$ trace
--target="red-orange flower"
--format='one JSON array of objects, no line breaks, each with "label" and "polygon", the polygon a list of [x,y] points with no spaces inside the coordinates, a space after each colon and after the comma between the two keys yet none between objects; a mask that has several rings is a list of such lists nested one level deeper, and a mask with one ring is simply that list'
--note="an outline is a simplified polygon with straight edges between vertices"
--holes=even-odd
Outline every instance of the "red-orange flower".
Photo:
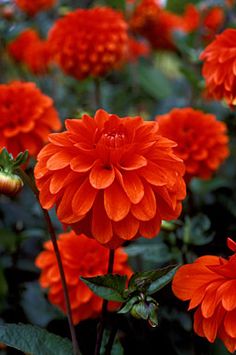
[{"label": "red-orange flower", "polygon": [[194,13],[190,10],[193,8],[186,8],[186,13],[182,16],[177,15],[166,10],[162,8],[156,0],[142,0],[135,10],[130,20],[130,25],[132,30],[136,33],[140,34],[149,40],[154,49],[171,49],[175,48],[172,37],[173,31],[180,30],[187,33],[192,31],[195,26],[195,11]]},{"label": "red-orange flower", "polygon": [[[236,253],[228,259],[215,256],[204,256],[196,259],[194,263],[182,266],[177,272],[173,280],[172,289],[175,295],[180,299],[184,301],[190,300],[189,310],[197,307],[194,316],[194,330],[199,336],[206,337],[209,342],[214,342],[217,337],[221,339],[229,351],[233,353],[236,349]],[[236,244],[230,239],[228,245],[235,253]]]},{"label": "red-orange flower", "polygon": [[224,99],[231,105],[236,105],[236,72],[235,68],[236,54],[236,29],[227,29],[216,37],[214,41],[205,48],[200,57],[204,61],[202,73],[206,81],[206,86],[208,94],[211,97],[219,100]]},{"label": "red-orange flower", "polygon": [[130,36],[129,39],[129,51],[128,58],[130,62],[135,62],[141,57],[147,57],[150,53],[151,49],[148,43],[143,41],[137,40],[133,37]]},{"label": "red-orange flower", "polygon": [[116,247],[126,240],[130,240],[142,235],[147,238],[153,238],[158,233],[162,219],[168,220],[177,218],[181,211],[181,201],[185,196],[185,186],[182,176],[184,172],[184,166],[181,160],[174,155],[172,149],[175,143],[159,135],[157,122],[144,122],[141,117],[129,117],[121,118],[115,115],[109,114],[102,110],[98,110],[94,118],[84,114],[82,119],[70,119],[66,120],[67,131],[49,136],[50,143],[40,152],[35,170],[36,183],[40,192],[40,200],[43,207],[49,209],[56,204],[58,218],[62,223],[70,225],[78,233],[83,233],[110,247]]},{"label": "red-orange flower", "polygon": [[61,125],[58,115],[53,105],[53,100],[49,97],[45,95],[38,89],[34,83],[28,82],[12,82],[12,83],[0,85],[0,151],[4,146],[14,156],[23,151],[28,150],[30,155],[36,156],[46,141],[47,141],[48,135],[51,131],[60,129]]},{"label": "red-orange flower", "polygon": [[28,15],[33,16],[38,13],[38,12],[47,10],[54,6],[56,2],[56,0],[15,0],[16,5],[23,11],[27,13]]},{"label": "red-orange flower", "polygon": [[223,122],[217,121],[216,117],[212,114],[207,114],[199,110],[195,110],[191,108],[176,108],[166,114],[158,116],[156,118],[160,128],[160,133],[167,138],[175,140],[178,145],[174,149],[175,154],[185,161],[186,171],[185,177],[186,181],[190,180],[193,177],[210,178],[229,154],[227,130],[226,126]]},{"label": "red-orange flower", "polygon": [[55,59],[64,72],[78,79],[82,79],[91,75],[95,77],[101,76],[114,69],[120,66],[127,57],[128,49],[128,44],[127,25],[124,20],[122,14],[110,8],[101,7],[90,9],[79,9],[70,13],[64,17],[56,21],[53,27],[49,33],[49,40],[51,49]]},{"label": "red-orange flower", "polygon": [[210,41],[214,38],[214,36],[221,27],[223,24],[225,19],[225,15],[223,10],[221,7],[217,6],[209,9],[206,13],[203,20],[203,28],[204,32],[203,36],[205,40]]},{"label": "red-orange flower", "polygon": [[31,29],[26,29],[28,30],[23,31],[19,36],[8,45],[8,52],[15,60],[23,63],[27,66],[29,70],[36,74],[44,74],[48,69],[51,59],[51,54],[49,45],[46,40],[41,40],[38,35],[37,32]]},{"label": "red-orange flower", "polygon": [[[60,252],[65,273],[72,309],[73,322],[76,324],[82,320],[96,317],[100,314],[102,307],[102,299],[94,294],[80,279],[80,276],[87,277],[91,277],[106,274],[109,255],[109,251],[94,240],[82,235],[76,235],[73,231],[59,236],[58,245]],[[64,312],[66,312],[63,291],[56,259],[51,240],[44,244],[45,250],[40,253],[36,260],[36,264],[41,270],[40,283],[43,288],[49,288],[49,300],[60,308]],[[127,263],[128,256],[122,248],[118,248],[115,253],[114,266],[114,272],[123,275],[131,276],[132,272]],[[109,310],[117,309],[117,304],[113,303],[109,303]]]}]

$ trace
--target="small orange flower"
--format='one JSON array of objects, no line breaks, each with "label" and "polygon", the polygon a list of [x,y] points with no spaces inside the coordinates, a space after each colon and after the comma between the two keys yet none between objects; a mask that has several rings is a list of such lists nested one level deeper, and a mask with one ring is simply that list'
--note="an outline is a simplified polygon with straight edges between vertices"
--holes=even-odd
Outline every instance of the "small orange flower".
[{"label": "small orange flower", "polygon": [[98,110],[94,118],[84,114],[82,119],[70,119],[66,120],[67,131],[57,134],[53,134],[49,136],[50,143],[40,152],[35,170],[36,183],[40,192],[40,200],[43,207],[49,209],[56,204],[58,218],[63,223],[71,226],[78,233],[84,233],[88,236],[96,239],[101,243],[113,248],[121,245],[124,241],[133,239],[141,235],[147,238],[154,238],[159,231],[162,218],[168,220],[177,218],[181,211],[181,201],[185,196],[185,186],[182,176],[184,172],[184,166],[181,160],[174,155],[172,149],[175,143],[159,135],[157,122],[144,122],[141,117],[129,117],[121,118],[113,114],[109,114],[102,110]]},{"label": "small orange flower", "polygon": [[137,40],[133,37],[130,36],[129,39],[129,53],[128,58],[130,62],[135,62],[141,57],[147,57],[150,53],[151,49],[148,43],[141,41]]},{"label": "small orange flower", "polygon": [[64,72],[78,79],[83,79],[91,75],[95,77],[104,75],[108,72],[120,66],[126,58],[128,53],[128,42],[127,25],[124,20],[122,14],[110,8],[101,7],[90,9],[79,9],[70,13],[63,18],[57,20],[49,33],[49,40],[51,49],[55,59]]},{"label": "small orange flower", "polygon": [[33,16],[37,14],[38,12],[47,10],[54,6],[56,2],[56,0],[15,0],[16,5],[23,11],[27,13],[29,16]]},{"label": "small orange flower", "polygon": [[[213,343],[217,337],[223,341],[228,350],[232,353],[236,350],[236,253],[228,259],[215,256],[204,256],[196,259],[194,263],[182,266],[177,272],[173,280],[172,289],[175,295],[180,299],[184,301],[190,300],[189,310],[197,307],[194,316],[194,330],[199,336],[206,337],[208,341]],[[230,238],[227,245],[236,252],[236,245]]]},{"label": "small orange flower", "polygon": [[0,149],[4,147],[15,157],[22,151],[28,150],[30,155],[36,156],[39,151],[47,140],[49,132],[60,129],[61,125],[58,115],[53,105],[53,100],[49,97],[45,95],[38,89],[34,83],[28,82],[13,82],[9,84],[1,84],[0,87]]},{"label": "small orange flower", "polygon": [[206,86],[209,97],[211,97],[219,100],[224,98],[228,103],[230,105],[236,105],[236,73],[235,69],[236,51],[236,29],[227,29],[216,37],[214,41],[205,48],[200,57],[204,61],[202,73],[206,81]]},{"label": "small orange flower", "polygon": [[175,140],[178,145],[174,149],[175,154],[181,158],[185,162],[186,170],[185,178],[187,182],[193,177],[210,178],[220,165],[227,157],[229,155],[227,130],[226,126],[223,122],[219,122],[213,114],[206,114],[199,110],[195,110],[191,108],[176,108],[166,114],[158,116],[156,118],[160,128],[160,133],[167,138]]},{"label": "small orange flower", "polygon": [[48,42],[40,39],[36,31],[30,29],[26,29],[28,30],[23,31],[19,36],[8,45],[8,51],[11,56],[17,61],[24,63],[28,68],[32,72],[36,74],[44,74],[48,69],[51,59],[51,54]]},{"label": "small orange flower", "polygon": [[215,6],[209,9],[206,13],[203,20],[204,39],[209,42],[213,39],[215,35],[219,30],[223,24],[225,19],[225,15],[223,9],[220,7]]},{"label": "small orange flower", "polygon": [[[109,251],[94,240],[90,239],[83,235],[76,235],[73,231],[71,232],[59,235],[58,245],[60,252],[65,273],[72,309],[72,314],[74,325],[85,319],[97,317],[100,313],[102,308],[102,299],[94,294],[80,279],[80,276],[87,277],[91,277],[106,274],[109,255]],[[37,258],[35,263],[41,270],[40,283],[43,288],[49,288],[49,299],[51,303],[56,305],[64,312],[66,312],[63,291],[56,259],[52,243],[53,242],[49,241],[44,244],[45,250],[40,253]],[[114,273],[131,277],[132,271],[127,264],[128,257],[122,248],[118,248],[115,253],[114,268]],[[117,308],[117,304],[113,302],[109,306],[110,311]]]},{"label": "small orange flower", "polygon": [[186,9],[186,13],[182,16],[177,15],[166,10],[161,7],[159,3],[155,0],[142,0],[135,10],[130,20],[130,25],[132,30],[148,39],[152,46],[156,49],[173,49],[175,48],[172,37],[173,31],[180,30],[187,33],[192,31],[195,26],[195,11],[189,11],[193,8]]}]

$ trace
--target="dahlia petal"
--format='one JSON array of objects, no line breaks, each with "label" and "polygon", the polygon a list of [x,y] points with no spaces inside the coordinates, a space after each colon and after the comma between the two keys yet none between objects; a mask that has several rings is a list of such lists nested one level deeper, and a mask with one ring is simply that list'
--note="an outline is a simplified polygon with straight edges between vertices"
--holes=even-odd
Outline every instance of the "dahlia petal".
[{"label": "dahlia petal", "polygon": [[51,209],[55,203],[57,199],[57,195],[52,195],[49,190],[50,186],[50,178],[45,184],[44,182],[43,188],[40,193],[39,197],[40,199],[40,203],[44,209]]},{"label": "dahlia petal", "polygon": [[200,336],[203,337],[205,336],[203,329],[203,318],[200,307],[198,307],[198,308],[194,314],[194,332]]},{"label": "dahlia petal", "polygon": [[57,209],[57,214],[60,221],[64,223],[74,223],[80,220],[79,216],[73,212],[72,207],[72,201],[76,193],[80,187],[80,181],[69,185],[64,188],[63,193],[61,199],[58,204]]},{"label": "dahlia petal", "polygon": [[94,117],[94,120],[97,124],[98,128],[103,128],[106,121],[108,121],[110,116],[107,112],[102,109],[98,109]]},{"label": "dahlia petal", "polygon": [[50,170],[55,170],[64,168],[69,165],[72,158],[74,157],[71,151],[68,151],[62,150],[58,152],[50,157],[47,163],[47,168]]},{"label": "dahlia petal", "polygon": [[82,303],[86,303],[93,297],[93,293],[89,288],[89,287],[85,285],[82,281],[79,280],[77,291],[77,294],[76,298],[77,304],[81,302]]},{"label": "dahlia petal", "polygon": [[133,217],[131,213],[129,213],[125,218],[117,222],[114,222],[112,223],[115,234],[117,234],[121,239],[128,240],[132,239],[137,234],[139,227],[139,221],[135,218]]},{"label": "dahlia petal", "polygon": [[219,328],[225,313],[225,312],[221,306],[218,306],[217,310],[216,311],[211,318],[203,318],[203,324],[202,322],[203,330],[204,334],[208,341],[212,343],[215,341],[217,334]]},{"label": "dahlia petal", "polygon": [[[225,281],[225,286],[222,298],[222,305],[226,311],[231,311],[236,308],[236,280],[230,280],[226,282]],[[236,338],[236,335],[235,336]]]},{"label": "dahlia petal", "polygon": [[54,145],[58,146],[67,147],[71,147],[72,145],[72,143],[69,138],[70,137],[70,133],[66,131],[66,132],[57,133],[53,133],[48,136],[48,138],[49,142],[53,143],[53,146],[58,152],[58,147],[55,147]]},{"label": "dahlia petal", "polygon": [[64,185],[64,182],[69,173],[68,169],[63,169],[65,170],[59,170],[58,172],[56,171],[52,176],[49,189],[52,194],[55,194],[59,192]]},{"label": "dahlia petal", "polygon": [[132,154],[132,155],[127,157],[120,162],[120,168],[127,171],[134,170],[136,170],[147,165],[147,160],[144,156],[136,154]]},{"label": "dahlia petal", "polygon": [[205,290],[205,294],[202,301],[201,306],[201,308],[202,314],[204,318],[208,318],[212,317],[218,304],[221,300],[219,293],[217,292],[218,288],[218,287],[222,285],[222,281],[215,281],[208,285],[206,289]]},{"label": "dahlia petal", "polygon": [[123,183],[122,185],[128,197],[133,204],[135,204],[139,203],[142,199],[144,195],[144,189],[143,184],[141,180],[138,175],[134,172],[126,172],[122,174],[123,179]]},{"label": "dahlia petal", "polygon": [[144,185],[144,196],[141,201],[137,204],[131,206],[131,211],[135,218],[136,217],[138,220],[143,221],[147,221],[151,219],[155,216],[156,212],[156,200],[155,195],[152,188],[148,185],[146,185],[148,184]]},{"label": "dahlia petal", "polygon": [[109,218],[114,221],[119,221],[126,217],[129,212],[131,206],[131,202],[118,182],[115,180],[112,185],[105,189],[104,194],[104,204],[106,212]]},{"label": "dahlia petal", "polygon": [[81,215],[85,215],[91,208],[93,204],[97,194],[98,190],[94,189],[91,185],[88,178],[81,184],[81,185],[78,190],[75,194],[72,200],[72,209],[74,213],[75,214],[80,216]]},{"label": "dahlia petal", "polygon": [[225,331],[224,326],[221,326],[219,332],[219,338],[221,339],[228,350],[229,352],[234,353],[236,349],[236,339],[229,336],[227,332]]},{"label": "dahlia petal", "polygon": [[93,166],[95,162],[94,157],[82,154],[78,155],[70,161],[70,166],[73,171],[80,172],[86,172],[90,170]]},{"label": "dahlia petal", "polygon": [[157,212],[155,216],[155,217],[148,221],[140,222],[140,226],[139,231],[142,236],[146,238],[151,238],[155,237],[159,233],[161,225],[161,219],[159,214]]},{"label": "dahlia petal", "polygon": [[236,338],[236,309],[233,310],[229,312],[226,312],[226,314],[224,320],[224,327],[226,332],[230,337],[235,338]]},{"label": "dahlia petal", "polygon": [[105,244],[109,242],[112,238],[113,237],[112,224],[106,213],[104,206],[103,196],[101,192],[97,197],[93,207],[92,226],[92,232],[94,236],[100,243]]},{"label": "dahlia petal", "polygon": [[93,167],[90,173],[89,178],[90,183],[94,188],[99,189],[103,189],[107,188],[114,182],[115,176],[115,172],[113,166],[109,167],[101,166],[103,165],[99,162],[93,166]]},{"label": "dahlia petal", "polygon": [[[149,161],[147,166],[139,171],[139,175],[143,177],[143,178],[147,180],[147,182],[156,186],[160,186],[167,185],[167,183],[171,183],[171,182],[168,178],[168,172],[169,171],[165,170],[156,164]],[[176,177],[174,181],[172,177],[172,179],[170,179],[175,182],[176,179]]]}]

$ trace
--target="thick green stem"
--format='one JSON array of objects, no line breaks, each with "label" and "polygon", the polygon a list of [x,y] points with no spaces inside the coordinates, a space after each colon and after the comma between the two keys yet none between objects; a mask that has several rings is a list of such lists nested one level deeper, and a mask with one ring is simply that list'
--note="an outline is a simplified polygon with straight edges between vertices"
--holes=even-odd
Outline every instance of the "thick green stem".
[{"label": "thick green stem", "polygon": [[[97,330],[97,337],[96,342],[95,351],[94,355],[99,355],[102,342],[103,335],[105,327],[107,312],[108,301],[107,300],[103,300],[102,311],[101,319],[98,325]],[[110,274],[113,272],[114,258],[115,254],[115,250],[113,249],[111,249],[109,253],[109,255],[108,268],[107,273]]]},{"label": "thick green stem", "polygon": [[74,355],[81,355],[79,348],[76,336],[76,334],[72,319],[72,314],[69,296],[65,275],[63,266],[60,253],[54,228],[51,221],[48,211],[43,208],[40,203],[39,198],[39,194],[37,188],[34,183],[34,181],[21,169],[17,169],[17,172],[22,179],[31,189],[35,195],[38,202],[42,210],[47,226],[53,245],[58,265],[61,280],[62,284],[65,302],[68,321],[72,340],[73,347],[73,351]]}]

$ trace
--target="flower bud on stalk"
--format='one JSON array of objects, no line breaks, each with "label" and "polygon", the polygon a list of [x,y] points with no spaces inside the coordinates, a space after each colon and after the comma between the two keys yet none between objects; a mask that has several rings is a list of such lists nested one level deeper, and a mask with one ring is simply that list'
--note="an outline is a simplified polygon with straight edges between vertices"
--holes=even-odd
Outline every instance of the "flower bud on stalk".
[{"label": "flower bud on stalk", "polygon": [[18,175],[12,173],[8,173],[3,171],[0,171],[0,193],[9,196],[13,196],[22,189],[23,185],[23,183],[21,179]]},{"label": "flower bud on stalk", "polygon": [[23,181],[22,180],[19,176],[15,174],[15,172],[20,166],[21,165],[25,163],[28,157],[28,153],[29,152],[19,153],[15,160],[12,155],[8,153],[8,152],[5,148],[1,150],[0,155],[0,194],[3,194],[9,196],[13,196],[22,189],[23,185]]}]

